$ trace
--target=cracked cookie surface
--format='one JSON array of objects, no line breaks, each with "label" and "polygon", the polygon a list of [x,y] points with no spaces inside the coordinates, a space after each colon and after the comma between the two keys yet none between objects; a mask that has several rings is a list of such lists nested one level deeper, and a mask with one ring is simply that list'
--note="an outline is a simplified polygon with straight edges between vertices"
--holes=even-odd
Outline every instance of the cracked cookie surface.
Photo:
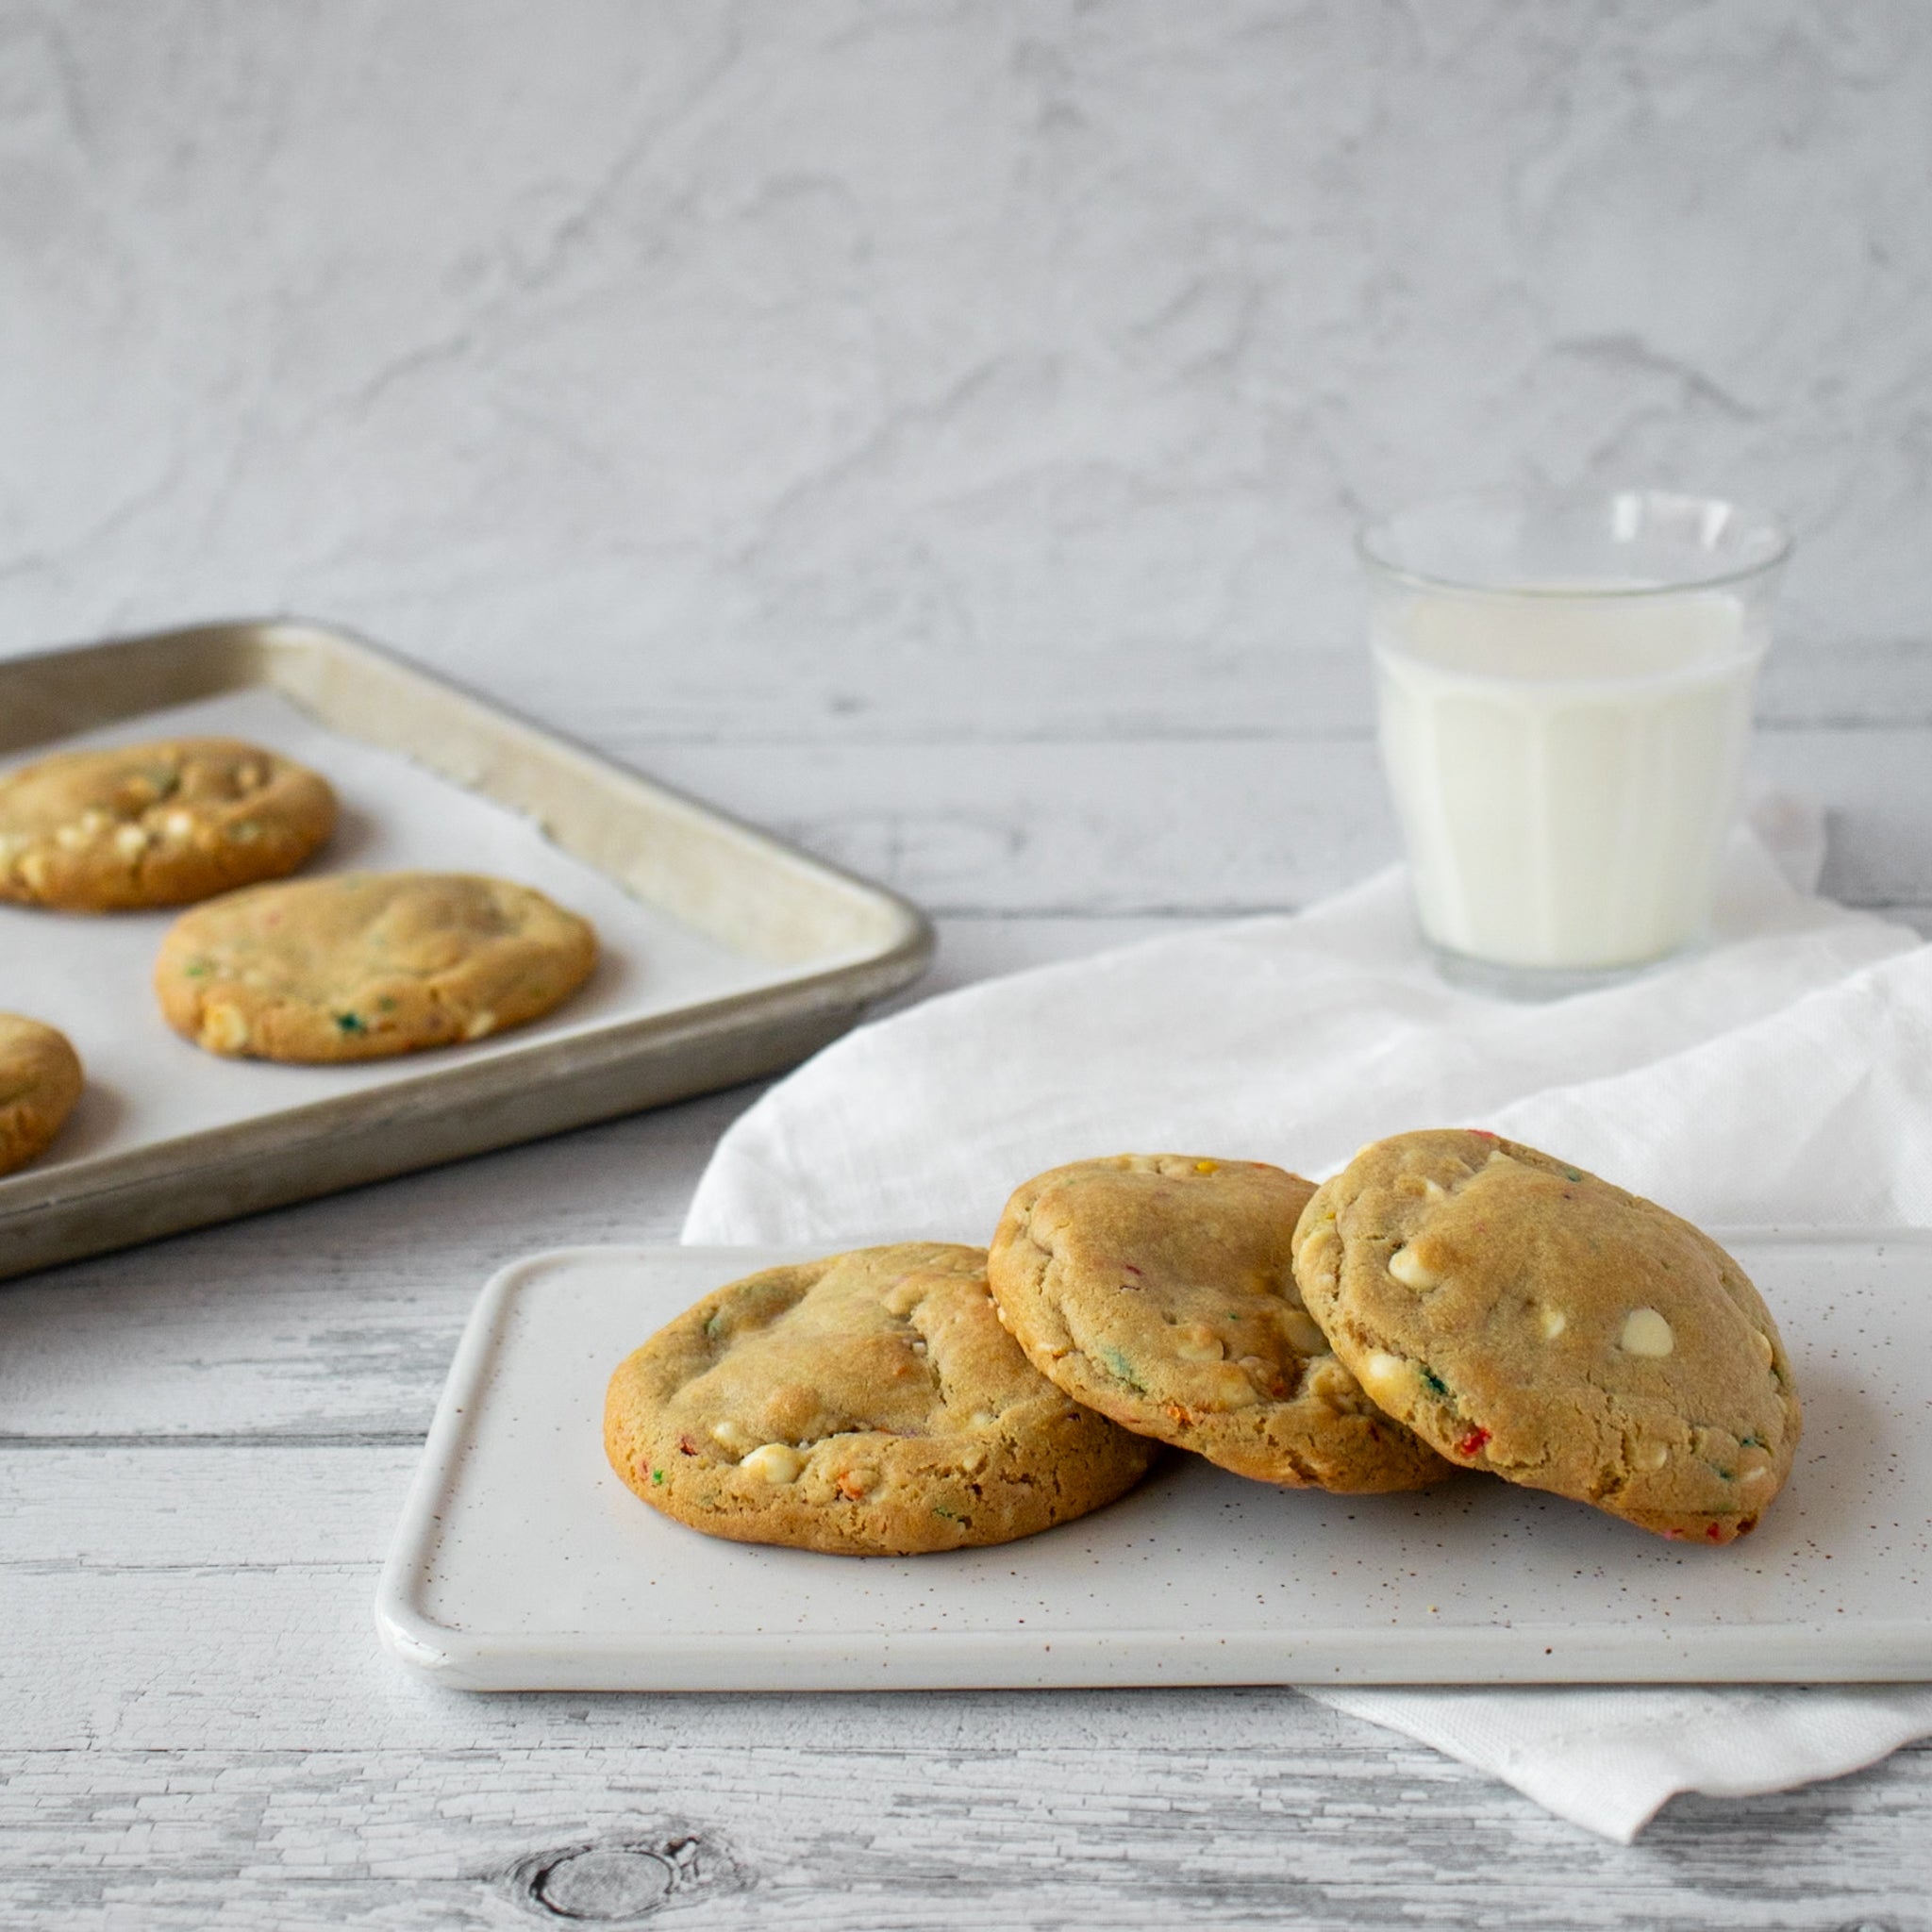
[{"label": "cracked cookie surface", "polygon": [[155,984],[166,1020],[181,1035],[216,1055],[306,1062],[357,1061],[478,1040],[542,1015],[588,979],[598,955],[592,927],[533,889],[481,875],[398,873],[342,874],[240,891],[184,913],[170,928],[156,962]]},{"label": "cracked cookie surface", "polygon": [[1313,1185],[1272,1165],[1169,1155],[1112,1157],[1062,1166],[1027,1181],[1009,1198],[990,1252],[989,1277],[1005,1320],[1035,1367],[1073,1396],[1131,1430],[1185,1447],[1239,1474],[1270,1483],[1357,1492],[1417,1489],[1452,1473],[1432,1450],[1374,1406],[1305,1308],[1291,1269],[1293,1229]]},{"label": "cracked cookie surface", "polygon": [[1660,1535],[1724,1543],[1751,1529],[1789,1475],[1802,1419],[1788,1353],[1761,1297],[1735,1261],[1702,1231],[1653,1203],[1535,1149],[1472,1130],[1428,1130],[1374,1142],[1315,1193],[1297,1226],[1295,1270],[1309,1308],[1376,1401],[1459,1464],[1588,1503]]},{"label": "cracked cookie surface", "polygon": [[24,1016],[0,1012],[0,1175],[11,1172],[36,1158],[53,1141],[79,1098],[83,1084],[82,1064],[66,1036],[53,1027]]},{"label": "cracked cookie surface", "polygon": [[108,911],[179,905],[291,873],[325,842],[336,824],[337,805],[331,786],[315,772],[258,746],[227,739],[182,739],[112,749],[59,753],[0,776],[0,899],[67,910]]},{"label": "cracked cookie surface", "polygon": [[608,1388],[605,1450],[617,1474],[651,1507],[693,1528],[725,1539],[848,1555],[909,1555],[1006,1542],[1077,1518],[1115,1499],[1145,1473],[1155,1446],[1074,1403],[1035,1372],[999,1323],[986,1285],[984,1250],[945,1243],[899,1243],[764,1271],[717,1290],[661,1329],[618,1366]]}]

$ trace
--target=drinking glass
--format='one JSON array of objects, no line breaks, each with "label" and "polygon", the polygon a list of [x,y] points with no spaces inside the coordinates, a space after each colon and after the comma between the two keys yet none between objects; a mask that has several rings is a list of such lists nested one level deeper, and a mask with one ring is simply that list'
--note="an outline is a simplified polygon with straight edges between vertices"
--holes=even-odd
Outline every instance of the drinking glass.
[{"label": "drinking glass", "polygon": [[1380,751],[1406,848],[1422,934],[1447,977],[1513,997],[1552,996],[1611,980],[1698,945],[1708,932],[1718,860],[1738,808],[1755,680],[1768,643],[1772,600],[1791,540],[1775,520],[1720,499],[1627,489],[1601,493],[1471,493],[1412,508],[1362,529],[1357,543],[1368,575]]}]

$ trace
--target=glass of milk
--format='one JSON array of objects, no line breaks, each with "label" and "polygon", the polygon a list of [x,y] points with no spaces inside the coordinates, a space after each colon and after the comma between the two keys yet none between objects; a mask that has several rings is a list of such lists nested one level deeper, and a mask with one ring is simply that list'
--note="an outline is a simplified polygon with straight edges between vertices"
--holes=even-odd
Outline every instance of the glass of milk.
[{"label": "glass of milk", "polygon": [[1538,497],[1474,493],[1415,508],[1365,528],[1357,541],[1369,579],[1381,754],[1406,844],[1422,932],[1449,977],[1514,996],[1550,996],[1601,983],[1699,944],[1708,929],[1717,861],[1737,808],[1756,675],[1767,644],[1770,606],[1790,539],[1776,522],[1723,501],[1654,491]]}]

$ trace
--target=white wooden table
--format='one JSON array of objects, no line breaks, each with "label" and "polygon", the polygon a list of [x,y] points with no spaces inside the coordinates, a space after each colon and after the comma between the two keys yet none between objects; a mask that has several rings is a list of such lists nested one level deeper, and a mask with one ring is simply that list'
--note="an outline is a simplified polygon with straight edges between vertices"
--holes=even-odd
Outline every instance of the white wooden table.
[{"label": "white wooden table", "polygon": [[[484,1277],[510,1256],[565,1241],[672,1240],[708,1149],[754,1091],[744,1090],[0,1287],[0,1918],[8,1927],[509,1926],[550,1919],[725,1927],[1563,1925],[1828,1927],[1932,1924],[1932,1748],[1907,1750],[1863,1775],[1757,1801],[1678,1800],[1635,1849],[1599,1843],[1470,1770],[1279,1690],[859,1696],[468,1696],[418,1684],[378,1649],[369,1611],[377,1571],[458,1329]],[[1392,841],[1351,671],[1313,693],[1300,727],[1158,736],[1117,719],[1085,740],[960,738],[911,718],[782,733],[750,694],[667,735],[646,706],[601,701],[592,676],[550,681],[536,668],[494,692],[635,763],[886,878],[939,913],[943,953],[924,991],[1204,918],[1304,903],[1391,856]],[[1852,715],[1825,710],[1797,667],[1767,691],[1759,778],[1810,790],[1835,806],[1831,889],[1925,924],[1932,890],[1932,718],[1908,658],[1867,668]]]}]

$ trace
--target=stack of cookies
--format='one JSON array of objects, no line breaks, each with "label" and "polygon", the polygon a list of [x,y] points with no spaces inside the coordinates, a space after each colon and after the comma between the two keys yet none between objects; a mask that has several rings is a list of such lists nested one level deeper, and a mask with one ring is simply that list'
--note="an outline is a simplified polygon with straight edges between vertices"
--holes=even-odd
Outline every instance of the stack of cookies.
[{"label": "stack of cookies", "polygon": [[1271,1165],[1183,1156],[1123,1156],[1063,1166],[1026,1181],[1010,1197],[988,1249],[904,1243],[769,1271],[720,1289],[647,1341],[615,1371],[607,1400],[604,1441],[612,1467],[649,1504],[690,1526],[724,1538],[846,1554],[910,1554],[1006,1541],[1079,1517],[1125,1492],[1166,1443],[1253,1481],[1351,1493],[1419,1490],[1468,1470],[1572,1498],[1664,1536],[1723,1544],[1750,1530],[1789,1474],[1801,1424],[1790,1360],[1765,1304],[1729,1255],[1690,1224],[1566,1162],[1478,1130],[1424,1130],[1374,1143],[1321,1188]]},{"label": "stack of cookies", "polygon": [[[108,913],[192,905],[163,940],[154,976],[163,1017],[177,1032],[215,1055],[303,1062],[363,1060],[480,1039],[551,1010],[588,979],[598,951],[591,926],[528,887],[468,874],[349,874],[277,885],[324,847],[338,819],[334,791],[320,774],[254,744],[210,737],[55,755],[0,778],[0,899],[56,912]],[[0,1174],[23,1164],[49,1146],[81,1093],[83,1074],[71,1043],[53,1028],[23,1016],[0,1014]]]}]

